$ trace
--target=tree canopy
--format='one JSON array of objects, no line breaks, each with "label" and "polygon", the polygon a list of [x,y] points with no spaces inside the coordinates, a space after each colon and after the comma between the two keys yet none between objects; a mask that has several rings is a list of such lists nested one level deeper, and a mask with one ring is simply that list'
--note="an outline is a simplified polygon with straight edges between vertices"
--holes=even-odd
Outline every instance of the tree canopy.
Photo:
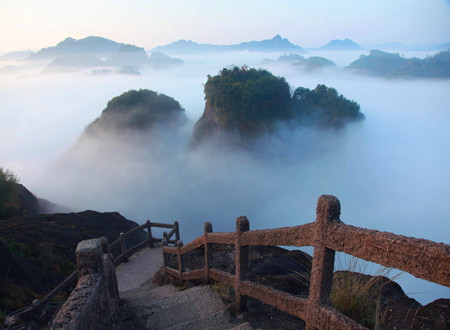
[{"label": "tree canopy", "polygon": [[354,101],[346,99],[343,95],[338,94],[336,89],[320,84],[313,90],[304,87],[300,87],[295,90],[292,98],[296,116],[302,123],[322,127],[332,127],[339,128],[344,126],[348,122],[364,119],[364,115],[360,111],[360,107],[358,103]]},{"label": "tree canopy", "polygon": [[274,76],[273,74],[265,70],[259,69],[250,69],[245,66],[241,68],[237,67],[230,69],[223,68],[218,76],[208,76],[204,89],[207,106],[214,108],[219,122],[220,127],[226,130],[235,130],[244,136],[257,134],[263,131],[270,130],[275,121],[292,117],[291,101],[290,94],[290,87],[284,78]]},{"label": "tree canopy", "polygon": [[94,130],[99,128],[118,131],[130,129],[144,130],[157,123],[171,123],[185,118],[184,110],[176,100],[164,94],[161,94],[150,90],[142,89],[140,90],[130,90],[110,100],[99,118],[95,120],[87,127],[86,131],[90,133]]}]

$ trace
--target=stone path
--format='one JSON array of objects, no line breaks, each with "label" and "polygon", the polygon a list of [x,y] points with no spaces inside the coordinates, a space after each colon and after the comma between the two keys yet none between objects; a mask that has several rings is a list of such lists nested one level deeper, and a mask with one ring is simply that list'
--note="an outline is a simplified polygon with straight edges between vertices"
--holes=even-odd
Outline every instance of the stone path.
[{"label": "stone path", "polygon": [[[230,316],[218,294],[208,286],[200,286],[182,291],[171,285],[156,288],[152,281],[153,276],[162,265],[162,255],[161,248],[155,248],[144,250],[132,256],[129,262],[121,265],[116,268],[120,296],[126,304],[129,313],[136,329],[169,329],[173,330],[196,329],[222,329],[249,330],[253,328],[247,323],[241,324],[232,321]],[[132,329],[128,322],[127,328]]]},{"label": "stone path", "polygon": [[132,256],[127,263],[123,263],[116,267],[116,272],[118,283],[119,293],[134,289],[139,287],[148,281],[151,281],[156,272],[160,269],[163,264],[162,250],[159,246],[154,248],[146,248],[132,255]]}]

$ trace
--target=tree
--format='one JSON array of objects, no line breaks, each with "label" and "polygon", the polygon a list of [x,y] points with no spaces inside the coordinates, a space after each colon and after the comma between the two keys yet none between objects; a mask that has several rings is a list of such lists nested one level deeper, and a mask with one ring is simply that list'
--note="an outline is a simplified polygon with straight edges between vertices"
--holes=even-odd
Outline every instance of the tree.
[{"label": "tree", "polygon": [[13,216],[15,211],[18,207],[18,191],[17,187],[18,179],[14,173],[7,169],[5,170],[0,166],[0,219],[6,219]]},{"label": "tree", "polygon": [[336,89],[320,84],[313,90],[302,87],[297,88],[293,95],[294,110],[300,122],[320,127],[328,127],[341,128],[348,122],[360,120],[364,119],[364,115],[360,111],[360,107],[358,103],[352,100],[348,100],[338,93]]}]

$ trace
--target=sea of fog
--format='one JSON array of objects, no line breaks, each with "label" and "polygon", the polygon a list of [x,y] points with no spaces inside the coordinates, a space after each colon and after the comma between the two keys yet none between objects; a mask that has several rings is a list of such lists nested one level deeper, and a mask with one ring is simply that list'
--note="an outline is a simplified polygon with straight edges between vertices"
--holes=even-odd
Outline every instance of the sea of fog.
[{"label": "sea of fog", "polygon": [[[93,76],[87,72],[46,75],[38,74],[45,64],[12,63],[23,67],[13,75],[0,75],[0,165],[15,172],[22,183],[38,196],[76,210],[118,211],[127,218],[142,223],[146,220],[180,222],[182,237],[185,243],[201,234],[203,221],[211,221],[215,231],[234,231],[234,218],[243,214],[249,218],[251,230],[296,225],[314,221],[317,198],[324,193],[338,196],[342,206],[341,218],[346,224],[449,243],[450,234],[450,104],[448,80],[392,80],[351,74],[339,68],[315,71],[302,71],[298,67],[274,65],[264,67],[286,79],[293,89],[300,86],[312,88],[321,83],[334,87],[346,97],[359,103],[367,119],[338,132],[316,131],[305,129],[291,131],[280,128],[279,135],[256,142],[253,152],[238,150],[210,143],[195,149],[190,148],[190,136],[194,122],[201,116],[204,108],[203,86],[208,74],[215,75],[220,69],[234,64],[260,68],[264,58],[276,59],[280,54],[264,54],[247,52],[184,57],[185,65],[165,70],[143,70],[140,76],[116,75]],[[110,99],[128,90],[141,88],[151,89],[174,97],[185,109],[191,123],[177,132],[161,132],[128,139],[79,143],[73,148],[85,126],[98,117]],[[397,280],[408,294],[424,304],[440,297],[450,298],[450,289],[403,274]],[[329,52],[309,55],[321,55],[333,60],[342,68],[364,52]]]}]

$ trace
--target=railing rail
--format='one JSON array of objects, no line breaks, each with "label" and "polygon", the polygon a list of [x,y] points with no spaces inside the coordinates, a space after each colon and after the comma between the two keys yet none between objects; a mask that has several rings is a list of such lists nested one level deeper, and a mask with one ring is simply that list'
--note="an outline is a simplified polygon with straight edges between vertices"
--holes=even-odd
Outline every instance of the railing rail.
[{"label": "railing rail", "polygon": [[[163,228],[167,228],[171,229],[170,233],[166,235],[168,240],[168,244],[175,244],[180,239],[179,228],[179,223],[176,221],[172,224],[153,222],[147,220],[144,224],[133,228],[125,233],[120,233],[119,237],[109,245],[110,250],[120,244],[121,248],[121,253],[113,259],[114,266],[116,266],[123,262],[127,262],[131,256],[133,254],[145,247],[153,247],[155,243],[161,243],[164,238],[157,238],[152,236],[152,227]],[[28,321],[28,320],[37,321],[41,318],[41,313],[48,303],[59,293],[65,290],[73,284],[79,279],[79,269],[76,269],[65,279],[57,286],[54,288],[41,300],[35,299],[31,305],[12,312],[6,317],[5,326],[10,327]],[[128,248],[125,240],[137,232],[146,229],[147,231],[147,239],[138,243],[133,246]],[[170,238],[175,235],[176,239],[172,239]]]},{"label": "railing rail", "polygon": [[[400,269],[420,278],[450,287],[450,245],[432,242],[428,240],[413,238],[346,225],[340,221],[340,202],[335,196],[324,195],[319,198],[316,211],[317,217],[315,222],[293,227],[249,231],[249,223],[246,217],[239,217],[236,221],[236,231],[231,233],[213,233],[211,223],[204,223],[204,234],[185,246],[181,242],[175,247],[169,247],[167,242],[163,242],[164,268],[167,273],[181,280],[196,279],[212,279],[232,287],[235,291],[237,307],[245,309],[247,295],[306,321],[307,329],[337,328],[342,329],[365,329],[362,325],[340,313],[331,304],[330,296],[334,267],[335,251],[340,251],[388,267]],[[302,298],[246,280],[248,261],[248,249],[250,245],[314,246],[314,250],[308,299]],[[235,245],[235,275],[210,267],[211,255],[209,244]],[[205,254],[205,268],[193,271],[185,272],[183,258],[184,254],[204,246]],[[167,262],[169,253],[178,256],[178,269],[170,268]]]}]

